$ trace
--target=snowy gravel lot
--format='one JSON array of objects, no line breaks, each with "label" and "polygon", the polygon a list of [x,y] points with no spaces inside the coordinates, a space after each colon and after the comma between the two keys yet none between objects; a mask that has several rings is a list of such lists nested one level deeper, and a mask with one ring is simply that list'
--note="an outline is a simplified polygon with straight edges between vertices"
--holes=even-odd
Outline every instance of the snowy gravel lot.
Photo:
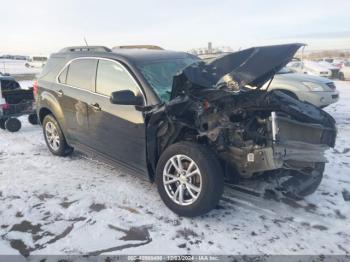
[{"label": "snowy gravel lot", "polygon": [[244,194],[238,194],[230,188],[225,189],[224,197],[217,209],[205,216],[191,219],[178,217],[166,208],[159,197],[155,186],[137,177],[129,175],[124,171],[85,157],[77,152],[66,158],[53,157],[47,149],[39,126],[32,126],[23,118],[23,127],[18,133],[12,134],[0,129],[0,254],[91,254],[182,254],[186,253],[199,254],[350,254],[350,82],[336,82],[341,98],[339,102],[326,108],[336,119],[339,133],[335,148],[327,152],[329,162],[326,167],[324,180],[316,193],[300,202],[269,200]]}]

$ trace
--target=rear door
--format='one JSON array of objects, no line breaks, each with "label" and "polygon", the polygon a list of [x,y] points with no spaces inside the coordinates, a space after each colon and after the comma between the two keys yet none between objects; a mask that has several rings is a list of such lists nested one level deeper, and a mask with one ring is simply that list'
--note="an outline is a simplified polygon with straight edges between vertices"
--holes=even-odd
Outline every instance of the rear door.
[{"label": "rear door", "polygon": [[98,63],[96,77],[96,93],[89,104],[88,116],[90,136],[90,145],[96,150],[119,162],[125,163],[133,167],[146,172],[146,144],[144,118],[142,112],[136,110],[134,105],[118,105],[110,103],[110,96],[112,92],[120,90],[131,90],[136,95],[143,96],[141,91],[137,83],[133,77],[123,65],[116,61],[105,59],[100,59]]},{"label": "rear door", "polygon": [[88,110],[88,103],[91,99],[95,86],[95,78],[97,62],[97,59],[83,58],[79,58],[70,62],[68,66],[64,69],[58,77],[58,81],[62,86],[56,92],[62,108],[66,125],[66,132],[72,143],[80,143],[85,145],[89,144],[88,120],[87,116]]}]

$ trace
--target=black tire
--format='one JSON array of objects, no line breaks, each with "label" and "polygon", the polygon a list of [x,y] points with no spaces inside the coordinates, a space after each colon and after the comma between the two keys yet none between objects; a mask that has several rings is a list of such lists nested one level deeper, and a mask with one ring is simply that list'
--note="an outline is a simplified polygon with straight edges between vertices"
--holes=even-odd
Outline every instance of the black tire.
[{"label": "black tire", "polygon": [[[325,163],[316,163],[314,169],[310,169],[310,170],[305,172],[307,172],[311,174],[309,175],[297,174],[283,184],[282,182],[282,186],[283,186],[287,184],[292,185],[286,193],[286,196],[293,198],[297,200],[300,200],[309,195],[313,194],[318,188],[321,183],[323,178],[323,174],[325,167]],[[306,182],[311,184],[307,187],[299,190],[299,186]],[[316,171],[315,175],[311,175],[313,171]]]},{"label": "black tire", "polygon": [[[193,217],[205,214],[216,207],[222,195],[224,183],[224,176],[221,167],[217,158],[209,148],[199,144],[188,142],[179,142],[168,147],[163,153],[158,161],[156,173],[156,182],[159,194],[167,207],[175,213],[181,216],[189,217]],[[168,161],[176,155],[183,155],[189,157],[194,161],[201,173],[201,189],[197,196],[197,199],[191,204],[185,206],[174,202],[167,193],[164,185],[163,176],[163,171]],[[185,192],[189,196],[188,188]]]},{"label": "black tire", "polygon": [[6,130],[5,129],[5,123],[7,119],[8,118],[3,118],[5,119],[0,119],[0,129]]},{"label": "black tire", "polygon": [[[50,115],[46,115],[43,121],[43,132],[45,141],[51,153],[58,156],[66,156],[72,153],[74,149],[70,147],[67,143],[63,133],[57,121],[53,115],[49,114]],[[57,132],[57,133],[59,144],[56,148],[51,145],[46,131],[47,131],[48,125],[49,123],[54,126],[54,127]]]},{"label": "black tire", "polygon": [[35,113],[28,115],[28,122],[33,125],[37,125],[38,123],[38,118],[36,113]]},{"label": "black tire", "polygon": [[8,130],[10,132],[16,132],[20,130],[21,128],[21,124],[20,120],[19,120],[16,118],[8,118],[5,122],[5,126],[6,130]]},{"label": "black tire", "polygon": [[339,79],[343,81],[345,80],[345,78],[344,73],[340,72],[339,73]]}]

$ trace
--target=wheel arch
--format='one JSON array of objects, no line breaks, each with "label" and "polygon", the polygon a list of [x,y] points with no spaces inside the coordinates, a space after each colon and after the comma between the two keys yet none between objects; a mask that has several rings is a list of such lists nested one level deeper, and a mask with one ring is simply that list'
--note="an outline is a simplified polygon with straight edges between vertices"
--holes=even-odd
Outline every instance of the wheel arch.
[{"label": "wheel arch", "polygon": [[147,140],[147,163],[149,179],[152,182],[154,182],[156,173],[156,168],[158,164],[160,158],[162,154],[167,148],[176,143],[183,142],[194,142],[200,144],[205,144],[204,139],[199,140],[195,137],[198,135],[198,131],[194,128],[190,128],[186,126],[180,125],[176,126],[171,123],[168,123],[167,132],[160,136],[158,135],[159,130],[156,134],[149,133],[149,135],[157,137],[157,139]]},{"label": "wheel arch", "polygon": [[49,108],[50,107],[43,106],[45,107],[41,107],[38,111],[38,118],[40,125],[42,125],[45,117],[48,115],[52,115],[56,120],[65,138],[68,139],[67,136],[65,128],[65,125],[64,118],[59,118],[57,117],[57,113]]},{"label": "wheel arch", "polygon": [[277,89],[272,89],[274,90],[282,92],[294,98],[299,99],[298,95],[294,92],[290,90],[281,88],[275,88]]}]

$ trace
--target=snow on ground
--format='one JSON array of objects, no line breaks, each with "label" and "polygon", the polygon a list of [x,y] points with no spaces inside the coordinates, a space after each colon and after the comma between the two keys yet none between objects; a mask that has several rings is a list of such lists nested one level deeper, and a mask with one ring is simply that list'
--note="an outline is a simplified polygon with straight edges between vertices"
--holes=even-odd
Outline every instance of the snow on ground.
[{"label": "snow on ground", "polygon": [[324,180],[316,193],[300,202],[269,200],[238,193],[229,188],[225,189],[224,197],[217,209],[204,216],[190,219],[179,217],[168,210],[159,197],[155,185],[128,174],[125,170],[114,168],[76,153],[69,157],[63,158],[52,156],[46,147],[40,126],[30,126],[23,117],[23,127],[19,132],[12,134],[0,129],[0,254],[7,254],[91,254],[182,254],[186,253],[199,254],[350,254],[350,93],[350,82],[337,82],[341,97],[340,101],[326,109],[336,118],[339,132],[336,147],[326,152],[330,162],[326,167]]},{"label": "snow on ground", "polygon": [[8,73],[12,75],[29,75],[27,74],[33,75],[41,72],[42,68],[29,68],[24,65],[28,62],[25,60],[18,60],[4,59],[0,59],[0,72],[4,73]]}]

